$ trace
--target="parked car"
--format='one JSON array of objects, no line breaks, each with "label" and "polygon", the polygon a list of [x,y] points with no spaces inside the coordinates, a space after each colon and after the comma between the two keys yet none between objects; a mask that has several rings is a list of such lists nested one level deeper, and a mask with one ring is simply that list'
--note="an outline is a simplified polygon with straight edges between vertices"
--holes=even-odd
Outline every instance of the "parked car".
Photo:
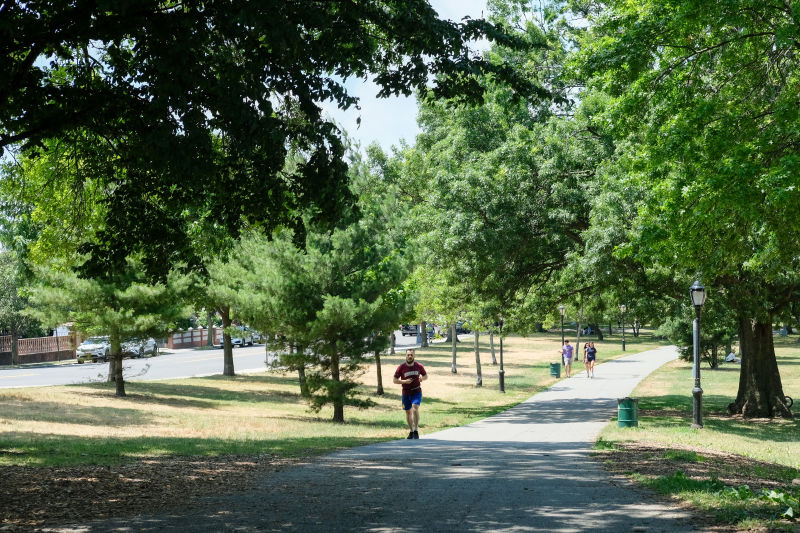
[{"label": "parked car", "polygon": [[[250,331],[244,328],[240,328],[236,334],[231,336],[231,341],[232,347],[242,347],[246,345],[251,346],[254,344],[253,336]],[[223,346],[223,335],[221,332],[218,338],[219,346]]]},{"label": "parked car", "polygon": [[146,355],[155,356],[158,354],[158,346],[156,342],[153,338],[142,339],[132,338],[122,343],[122,351],[123,357],[135,357],[140,358]]},{"label": "parked car", "polygon": [[[108,361],[111,354],[111,344],[108,336],[97,336],[88,338],[80,344],[76,351],[77,362],[81,364],[85,362],[91,362]],[[158,347],[156,341],[152,338],[145,339],[131,338],[121,343],[121,349],[123,357],[142,357],[146,355],[150,355],[154,356],[158,354]]]},{"label": "parked car", "polygon": [[90,337],[83,341],[78,347],[76,351],[77,358],[77,362],[81,364],[89,361],[93,362],[104,361],[108,361],[111,351],[110,339],[106,336],[97,336],[95,337]]},{"label": "parked car", "polygon": [[466,323],[462,321],[458,321],[460,322],[456,322],[456,333],[459,334],[466,334],[471,333],[471,329],[470,329],[465,325]]},{"label": "parked car", "polygon": [[404,336],[416,336],[419,331],[419,325],[415,324],[405,324],[401,326],[401,334]]}]

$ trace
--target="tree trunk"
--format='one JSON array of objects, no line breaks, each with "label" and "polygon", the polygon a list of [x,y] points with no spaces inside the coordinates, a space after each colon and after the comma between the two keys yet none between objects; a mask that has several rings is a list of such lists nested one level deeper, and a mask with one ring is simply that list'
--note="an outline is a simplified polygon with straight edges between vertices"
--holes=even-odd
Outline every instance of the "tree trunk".
[{"label": "tree trunk", "polygon": [[16,331],[11,331],[11,366],[18,364],[19,358],[19,351],[18,340],[19,336]]},{"label": "tree trunk", "polygon": [[711,369],[715,369],[718,368],[718,363],[719,359],[718,354],[719,345],[714,344],[711,349],[711,354],[709,364]]},{"label": "tree trunk", "polygon": [[612,324],[613,323],[609,322],[608,329],[608,335],[611,336],[613,334],[612,329]]},{"label": "tree trunk", "polygon": [[455,325],[451,325],[448,329],[448,334],[446,339],[445,340],[446,343],[455,342],[459,342],[457,336],[455,332]]},{"label": "tree trunk", "polygon": [[340,373],[338,348],[334,345],[334,352],[331,358],[331,375],[332,379],[336,384],[333,389],[333,405],[334,407],[333,422],[340,423],[344,423],[344,406],[343,399],[340,395],[342,391],[338,385],[340,382]]},{"label": "tree trunk", "polygon": [[311,395],[309,391],[305,373],[305,365],[300,354],[305,353],[306,347],[304,346],[300,346],[293,342],[291,342],[288,349],[289,349],[290,353],[294,352],[295,356],[294,360],[297,367],[299,384],[302,397],[307,398]]},{"label": "tree trunk", "polygon": [[451,325],[452,345],[452,360],[451,373],[457,373],[456,361],[457,353],[457,343],[456,324]]},{"label": "tree trunk", "polygon": [[603,341],[604,337],[600,327],[599,328],[599,324],[591,324],[589,325],[593,328],[591,329],[596,333],[598,342],[599,341]]},{"label": "tree trunk", "polygon": [[494,338],[494,334],[492,330],[490,330],[490,346],[492,359],[492,363],[493,365],[497,365],[496,354],[495,356]]},{"label": "tree trunk", "polygon": [[377,392],[376,390],[377,395],[384,395],[384,390],[382,382],[382,374],[381,359],[380,352],[376,350],[375,353],[375,357],[377,373]]},{"label": "tree trunk", "polygon": [[390,356],[395,354],[395,348],[396,338],[394,332],[392,332],[389,336],[390,348],[390,353],[389,351]]},{"label": "tree trunk", "polygon": [[580,344],[582,333],[582,324],[583,308],[581,308],[579,312],[578,320],[576,326],[576,340],[574,350],[574,357],[573,361],[577,361],[578,355],[580,351]]},{"label": "tree trunk", "polygon": [[476,362],[476,372],[477,376],[476,381],[476,387],[482,387],[482,376],[480,356],[479,339],[479,333],[477,329],[474,332],[474,346]]},{"label": "tree trunk", "polygon": [[207,334],[207,338],[206,342],[207,346],[214,346],[214,333],[213,318],[215,313],[212,311],[207,311],[207,325],[208,329]]},{"label": "tree trunk", "polygon": [[305,370],[304,366],[298,366],[297,370],[298,372],[298,376],[301,393],[301,397],[302,396],[306,398],[310,396],[310,394],[307,383],[306,379]]},{"label": "tree trunk", "polygon": [[224,360],[223,375],[226,376],[235,376],[232,344],[230,335],[227,329],[231,326],[232,320],[229,306],[223,306],[219,311],[222,319],[223,335],[223,356]]},{"label": "tree trunk", "polygon": [[640,330],[640,323],[638,319],[635,319],[632,325],[634,337],[638,338]]},{"label": "tree trunk", "polygon": [[421,342],[420,347],[424,348],[428,347],[427,328],[427,322],[423,320],[420,324]]},{"label": "tree trunk", "polygon": [[109,338],[111,346],[111,353],[110,360],[114,360],[114,379],[116,386],[116,391],[115,395],[118,397],[125,397],[126,395],[123,374],[122,354],[121,345],[121,340],[119,335],[112,332]]},{"label": "tree trunk", "polygon": [[727,407],[730,414],[741,414],[746,418],[766,418],[779,417],[792,418],[791,413],[787,407],[774,350],[771,319],[763,322],[745,317],[739,317],[739,334],[741,363],[739,387],[736,400]]}]

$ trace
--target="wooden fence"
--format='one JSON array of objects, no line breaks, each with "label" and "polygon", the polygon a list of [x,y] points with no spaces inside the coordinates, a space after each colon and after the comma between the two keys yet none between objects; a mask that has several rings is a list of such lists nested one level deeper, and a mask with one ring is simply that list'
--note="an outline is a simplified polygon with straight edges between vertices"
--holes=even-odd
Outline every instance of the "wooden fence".
[{"label": "wooden fence", "polygon": [[[18,339],[18,359],[17,364],[56,361],[75,358],[76,354],[75,350],[76,346],[74,335],[69,336],[26,338]],[[0,336],[0,365],[11,365],[11,347],[12,341],[11,336]]]},{"label": "wooden fence", "polygon": [[[184,330],[175,331],[167,338],[166,347],[171,349],[178,348],[186,348],[206,346],[207,342],[208,329],[200,327],[198,328],[191,328]],[[218,345],[218,336],[222,333],[222,328],[218,327],[214,327],[213,338],[213,343]]]}]

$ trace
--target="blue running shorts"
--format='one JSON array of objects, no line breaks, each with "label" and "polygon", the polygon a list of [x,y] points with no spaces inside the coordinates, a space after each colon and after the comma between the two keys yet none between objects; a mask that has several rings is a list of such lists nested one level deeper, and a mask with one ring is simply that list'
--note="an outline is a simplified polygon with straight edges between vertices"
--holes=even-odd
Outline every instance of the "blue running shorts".
[{"label": "blue running shorts", "polygon": [[416,392],[409,395],[402,395],[402,402],[404,410],[408,410],[412,408],[412,404],[420,405],[422,396],[421,390]]}]

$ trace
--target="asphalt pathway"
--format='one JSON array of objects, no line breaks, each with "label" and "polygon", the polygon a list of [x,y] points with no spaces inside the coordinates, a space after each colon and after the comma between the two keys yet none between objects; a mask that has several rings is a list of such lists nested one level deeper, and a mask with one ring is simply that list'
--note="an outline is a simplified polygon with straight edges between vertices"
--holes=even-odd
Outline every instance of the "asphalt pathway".
[{"label": "asphalt pathway", "polygon": [[169,514],[81,524],[61,531],[368,531],[377,532],[400,531],[629,532],[673,532],[694,530],[689,513],[663,503],[624,480],[611,477],[589,456],[599,431],[616,412],[618,398],[627,396],[641,379],[677,356],[674,348],[663,348],[632,355],[597,366],[594,380],[580,372],[510,410],[473,424],[425,435],[423,398],[421,440],[398,440],[343,451],[265,476],[260,488],[207,498]]}]

